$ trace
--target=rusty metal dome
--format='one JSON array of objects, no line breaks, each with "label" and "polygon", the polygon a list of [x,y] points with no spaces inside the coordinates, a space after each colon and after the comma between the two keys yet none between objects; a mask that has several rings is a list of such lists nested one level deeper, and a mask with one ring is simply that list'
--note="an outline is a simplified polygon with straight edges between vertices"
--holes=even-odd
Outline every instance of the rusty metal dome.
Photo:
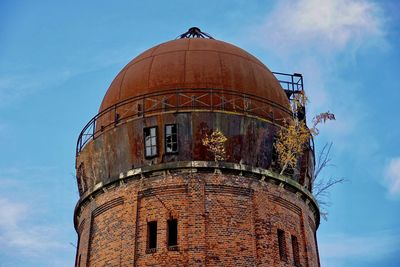
[{"label": "rusty metal dome", "polygon": [[130,98],[174,89],[218,89],[234,91],[238,93],[260,97],[280,107],[276,112],[277,117],[287,117],[281,109],[288,109],[289,101],[278,81],[271,71],[259,60],[242,49],[228,43],[214,39],[202,38],[190,38],[184,37],[154,46],[136,57],[123,68],[111,84],[102,102],[99,112]]}]

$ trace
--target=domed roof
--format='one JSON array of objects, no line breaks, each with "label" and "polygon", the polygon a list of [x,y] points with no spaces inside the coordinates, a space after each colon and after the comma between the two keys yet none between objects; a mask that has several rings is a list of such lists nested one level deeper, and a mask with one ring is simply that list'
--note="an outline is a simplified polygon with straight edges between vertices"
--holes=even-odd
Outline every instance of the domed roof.
[{"label": "domed roof", "polygon": [[104,110],[113,105],[132,97],[173,89],[218,89],[229,90],[261,97],[278,105],[285,109],[289,107],[289,101],[276,78],[262,62],[247,52],[231,44],[213,39],[199,38],[183,38],[160,44],[147,50],[135,58],[122,69],[111,84],[102,102],[99,112]]}]

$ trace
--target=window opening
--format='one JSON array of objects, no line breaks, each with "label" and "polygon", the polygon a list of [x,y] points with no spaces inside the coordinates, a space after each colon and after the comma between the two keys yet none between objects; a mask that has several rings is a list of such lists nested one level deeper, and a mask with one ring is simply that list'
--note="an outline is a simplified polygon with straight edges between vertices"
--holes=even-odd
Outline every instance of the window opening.
[{"label": "window opening", "polygon": [[280,259],[283,261],[287,261],[286,245],[285,238],[285,232],[283,230],[279,229],[277,231],[278,239],[278,243]]},{"label": "window opening", "polygon": [[147,252],[150,253],[155,252],[157,247],[157,221],[151,221],[147,223],[147,245]]},{"label": "window opening", "polygon": [[176,124],[172,124],[170,125],[166,125],[165,128],[165,149],[166,153],[176,153],[178,152],[177,133],[177,126]]},{"label": "window opening", "polygon": [[291,238],[292,243],[293,257],[293,261],[295,266],[301,266],[300,263],[299,251],[299,247],[297,237],[292,235]]},{"label": "window opening", "polygon": [[144,129],[145,149],[145,155],[147,158],[156,156],[157,154],[157,131],[156,127],[150,127]]},{"label": "window opening", "polygon": [[167,236],[168,246],[169,250],[173,250],[177,248],[178,242],[177,244],[178,228],[178,224],[177,219],[169,219],[167,222],[167,227],[168,225],[167,232]]}]

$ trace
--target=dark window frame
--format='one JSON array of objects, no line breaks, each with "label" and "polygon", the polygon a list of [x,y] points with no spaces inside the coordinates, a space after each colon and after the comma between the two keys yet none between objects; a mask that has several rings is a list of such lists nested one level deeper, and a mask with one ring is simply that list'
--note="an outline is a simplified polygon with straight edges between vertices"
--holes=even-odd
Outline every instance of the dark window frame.
[{"label": "dark window frame", "polygon": [[[153,126],[149,127],[145,127],[143,130],[143,138],[144,150],[144,154],[146,159],[150,159],[158,156],[159,155],[158,136],[158,126]],[[151,138],[152,138],[151,133],[151,129],[155,128],[155,145],[152,145],[150,139],[150,149],[151,155],[147,155],[147,150],[148,146],[146,144],[146,131],[149,131],[150,137]],[[156,152],[154,155],[152,152],[153,147],[155,147],[156,151]]]},{"label": "dark window frame", "polygon": [[[178,147],[179,143],[178,138],[178,125],[176,124],[166,124],[164,127],[164,146],[165,154],[169,155],[173,154],[177,154],[179,150]],[[169,126],[175,126],[175,138],[176,138],[175,142],[171,141],[172,145],[174,143],[176,143],[176,151],[174,151],[168,152],[167,149],[168,142],[167,141],[167,127]],[[172,132],[171,131],[171,136],[173,136]]]},{"label": "dark window frame", "polygon": [[285,231],[281,229],[277,229],[278,245],[280,260],[287,262],[287,251],[286,246]]},{"label": "dark window frame", "polygon": [[[153,220],[155,221],[148,221],[147,224],[147,236],[146,249],[146,253],[153,253],[157,251],[157,236],[158,226],[157,221]],[[153,239],[154,237],[154,241]]]},{"label": "dark window frame", "polygon": [[[178,249],[178,220],[175,218],[171,218],[167,220],[167,236],[166,238],[168,250],[173,251],[179,250]],[[172,232],[171,226],[173,226],[175,229],[174,228]],[[171,232],[174,236],[171,237]]]},{"label": "dark window frame", "polygon": [[300,256],[299,245],[297,237],[293,235],[291,235],[292,248],[293,258],[293,262],[296,267],[300,267],[301,266],[300,261]]}]

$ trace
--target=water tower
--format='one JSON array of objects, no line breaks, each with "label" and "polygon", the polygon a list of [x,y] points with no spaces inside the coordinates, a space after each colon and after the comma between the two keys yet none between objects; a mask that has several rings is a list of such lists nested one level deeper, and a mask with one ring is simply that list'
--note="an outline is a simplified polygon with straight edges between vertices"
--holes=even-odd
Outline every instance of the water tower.
[{"label": "water tower", "polygon": [[[291,120],[290,98],[303,89],[302,76],[298,74],[273,73],[258,59],[236,46],[217,40],[194,27],[174,40],[157,45],[140,54],[125,66],[112,82],[100,106],[99,112],[83,129],[78,139],[76,161],[77,180],[80,197],[74,213],[74,222],[78,237],[76,266],[320,266],[316,236],[320,218],[318,206],[311,193],[311,180],[314,164],[312,145],[300,162],[301,174],[282,176],[278,174],[273,144],[277,129],[283,126],[283,120]],[[203,138],[218,129],[226,136],[224,160],[217,160],[202,142]]]}]

